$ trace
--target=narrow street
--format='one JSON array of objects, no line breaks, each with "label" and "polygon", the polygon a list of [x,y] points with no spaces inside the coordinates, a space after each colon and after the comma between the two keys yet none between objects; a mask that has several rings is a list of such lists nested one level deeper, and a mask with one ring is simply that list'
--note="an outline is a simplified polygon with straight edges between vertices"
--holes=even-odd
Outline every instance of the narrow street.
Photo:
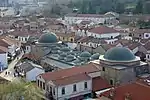
[{"label": "narrow street", "polygon": [[[1,73],[0,76],[12,82],[12,81],[16,80],[14,81],[18,81],[20,79],[18,77],[14,77],[14,71],[15,73],[14,68],[17,63],[22,57],[24,53],[23,52],[15,58],[8,66],[8,68]],[[6,71],[9,72],[11,73],[9,75],[5,75]]]}]

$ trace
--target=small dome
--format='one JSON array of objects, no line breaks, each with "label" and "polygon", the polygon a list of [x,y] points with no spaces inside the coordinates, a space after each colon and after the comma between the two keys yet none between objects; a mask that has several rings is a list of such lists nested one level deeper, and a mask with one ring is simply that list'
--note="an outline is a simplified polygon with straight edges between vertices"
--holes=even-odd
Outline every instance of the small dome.
[{"label": "small dome", "polygon": [[68,55],[66,58],[66,61],[70,61],[69,62],[74,60],[76,58],[72,55]]},{"label": "small dome", "polygon": [[60,50],[60,48],[59,47],[56,47],[52,48],[52,50]]},{"label": "small dome", "polygon": [[136,59],[135,58],[134,54],[128,49],[124,47],[117,47],[110,49],[105,53],[104,58],[108,60],[121,61],[128,61]]},{"label": "small dome", "polygon": [[69,52],[66,54],[71,55],[75,55],[75,53],[73,52]]},{"label": "small dome", "polygon": [[92,55],[91,58],[93,60],[99,59],[100,54],[98,53],[96,53]]},{"label": "small dome", "polygon": [[71,50],[67,47],[65,47],[60,50],[64,52],[69,52]]},{"label": "small dome", "polygon": [[91,54],[89,52],[85,51],[86,52],[82,52],[80,55],[80,57],[91,57]]},{"label": "small dome", "polygon": [[53,33],[48,33],[41,35],[38,41],[40,43],[56,43],[57,41],[57,36]]},{"label": "small dome", "polygon": [[74,60],[74,56],[72,55],[68,55],[67,58],[73,58]]},{"label": "small dome", "polygon": [[64,53],[63,53],[59,55],[62,57],[66,57],[68,55]]}]

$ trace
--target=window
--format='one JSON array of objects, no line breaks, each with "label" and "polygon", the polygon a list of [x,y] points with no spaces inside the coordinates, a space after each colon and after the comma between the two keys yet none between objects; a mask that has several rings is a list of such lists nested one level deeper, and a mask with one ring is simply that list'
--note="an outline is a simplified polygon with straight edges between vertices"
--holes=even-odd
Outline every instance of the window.
[{"label": "window", "polygon": [[45,91],[45,83],[43,81],[43,88]]},{"label": "window", "polygon": [[105,67],[102,67],[102,71],[105,71]]},{"label": "window", "polygon": [[38,88],[39,86],[39,80],[37,80]]},{"label": "window", "polygon": [[73,92],[76,92],[76,85],[77,84],[73,85]]},{"label": "window", "polygon": [[40,81],[40,88],[42,88],[42,81]]},{"label": "window", "polygon": [[52,92],[52,87],[50,85],[50,92]]},{"label": "window", "polygon": [[148,54],[147,56],[148,60],[150,57]]},{"label": "window", "polygon": [[53,95],[55,95],[55,88],[53,88]]},{"label": "window", "polygon": [[84,82],[84,88],[87,89],[87,82]]},{"label": "window", "polygon": [[71,37],[71,42],[73,42],[73,39]]},{"label": "window", "polygon": [[144,36],[149,37],[149,35],[147,34]]},{"label": "window", "polygon": [[65,87],[63,87],[62,90],[62,95],[66,94],[65,93]]},{"label": "window", "polygon": [[112,86],[113,84],[113,80],[111,78],[110,83]]}]

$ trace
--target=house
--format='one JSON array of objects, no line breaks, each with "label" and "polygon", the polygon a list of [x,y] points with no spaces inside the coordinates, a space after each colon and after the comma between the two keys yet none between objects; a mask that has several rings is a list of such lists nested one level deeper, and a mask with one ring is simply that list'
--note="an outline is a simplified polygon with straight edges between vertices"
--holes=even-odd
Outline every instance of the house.
[{"label": "house", "polygon": [[15,16],[15,11],[13,7],[0,7],[1,10],[0,15],[1,17],[5,17],[8,16],[6,17],[11,16]]},{"label": "house", "polygon": [[[72,68],[59,70],[59,71],[45,73],[38,76],[37,79],[37,85],[44,90],[49,93],[49,97],[53,97],[53,99],[59,100],[70,99],[76,97],[82,97],[83,100],[84,95],[90,94],[93,90],[92,85],[92,79],[98,77],[100,77],[100,70],[98,66],[98,65],[91,63],[88,64],[80,66],[75,66]],[[96,89],[97,88],[97,84],[96,83],[94,84],[95,88],[93,89]],[[98,87],[98,88],[102,88],[103,87]],[[100,82],[99,85],[101,84]],[[76,98],[75,100],[77,100]]]},{"label": "house", "polygon": [[98,26],[100,27],[91,28],[89,31],[88,29],[87,36],[92,36],[96,38],[102,38],[109,39],[113,39],[118,36],[120,35],[124,35],[122,36],[127,35],[129,34],[122,32],[116,30],[112,28],[110,28],[106,26]]},{"label": "house", "polygon": [[26,43],[29,39],[31,37],[39,37],[42,33],[43,32],[39,30],[35,30],[21,29],[17,29],[13,31],[8,34],[8,36],[16,40],[18,40],[22,43]]},{"label": "house", "polygon": [[45,73],[44,69],[39,65],[33,63],[29,61],[28,61],[21,63],[17,65],[16,64],[16,69],[19,74],[19,75],[24,76],[25,76],[26,81],[35,81],[37,76],[43,73]]},{"label": "house", "polygon": [[107,21],[117,18],[115,17],[117,16],[109,13],[104,14],[106,15],[92,14],[79,14],[71,13],[73,14],[69,14],[65,15],[64,19],[68,24],[72,24],[77,22],[78,20],[89,21],[93,21],[93,22],[98,24],[101,23],[103,24],[104,23]]},{"label": "house", "polygon": [[68,32],[65,32],[67,33],[56,33],[56,34],[58,38],[58,40],[65,42],[71,42],[71,43],[75,42],[75,33],[70,32],[72,33]]},{"label": "house", "polygon": [[8,66],[8,49],[5,47],[0,46],[0,72],[4,70],[2,69],[6,69]]},{"label": "house", "polygon": [[116,100],[149,100],[150,96],[149,93],[150,95],[150,91],[149,80],[145,80],[143,81],[139,81],[127,84],[126,84],[119,86],[113,88],[109,90],[104,92],[105,93],[101,93],[101,94],[97,96],[100,98],[102,97],[109,98],[105,100],[113,100],[111,99]]},{"label": "house", "polygon": [[147,51],[146,52],[146,60],[148,60],[149,62],[150,58],[150,41],[148,41],[144,46],[144,47]]},{"label": "house", "polygon": [[8,41],[4,38],[0,38],[0,46],[2,46],[8,49],[8,55],[13,58],[16,54],[15,52],[16,48],[15,50],[15,45],[11,42]]},{"label": "house", "polygon": [[131,31],[131,34],[130,34],[133,38],[142,39],[149,39],[150,37],[150,29],[133,29],[135,30]]}]

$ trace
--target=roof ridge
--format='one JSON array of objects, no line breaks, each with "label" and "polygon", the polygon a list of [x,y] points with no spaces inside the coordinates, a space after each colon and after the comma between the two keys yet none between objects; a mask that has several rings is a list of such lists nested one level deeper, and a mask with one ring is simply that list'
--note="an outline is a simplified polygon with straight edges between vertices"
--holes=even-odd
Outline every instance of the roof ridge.
[{"label": "roof ridge", "polygon": [[137,84],[150,89],[150,86],[143,84],[139,82],[134,82]]},{"label": "roof ridge", "polygon": [[55,79],[51,81],[62,80],[69,77],[80,75],[84,74],[85,75],[89,76],[90,75],[86,74],[86,72],[79,72],[81,73],[70,75],[71,76],[66,76],[60,77],[56,79]]}]

